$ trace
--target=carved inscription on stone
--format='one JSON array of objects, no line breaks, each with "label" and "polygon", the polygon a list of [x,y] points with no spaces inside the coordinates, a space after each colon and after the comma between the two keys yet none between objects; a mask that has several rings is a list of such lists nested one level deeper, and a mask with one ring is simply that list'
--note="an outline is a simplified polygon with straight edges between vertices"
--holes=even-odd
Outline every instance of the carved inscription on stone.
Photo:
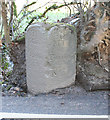
[{"label": "carved inscription on stone", "polygon": [[60,25],[52,27],[48,31],[45,29],[45,25],[40,23],[40,24],[31,25],[27,31],[26,36],[26,53],[27,63],[26,61],[27,67],[27,79],[28,87],[29,91],[33,93],[33,94],[44,93],[48,92],[54,89],[69,86],[69,85],[74,83],[75,82],[76,68],[76,45],[77,40],[75,31],[73,32],[71,32],[71,31],[67,25]]}]

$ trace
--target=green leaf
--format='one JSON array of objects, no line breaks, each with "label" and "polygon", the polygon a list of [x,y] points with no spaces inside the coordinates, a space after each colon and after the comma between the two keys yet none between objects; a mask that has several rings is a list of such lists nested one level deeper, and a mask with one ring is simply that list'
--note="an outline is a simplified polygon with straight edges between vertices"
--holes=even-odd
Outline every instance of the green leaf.
[{"label": "green leaf", "polygon": [[60,9],[57,10],[60,11]]}]

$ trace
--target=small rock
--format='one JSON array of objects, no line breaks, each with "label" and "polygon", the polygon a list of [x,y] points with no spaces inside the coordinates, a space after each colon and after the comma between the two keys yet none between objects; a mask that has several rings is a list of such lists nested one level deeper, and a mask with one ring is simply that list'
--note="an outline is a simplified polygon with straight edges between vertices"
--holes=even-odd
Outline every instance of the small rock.
[{"label": "small rock", "polygon": [[64,105],[64,102],[59,103],[62,105]]},{"label": "small rock", "polygon": [[2,91],[2,96],[6,96],[7,95],[3,92]]},{"label": "small rock", "polygon": [[14,90],[16,91],[20,91],[20,88],[19,87],[15,87]]},{"label": "small rock", "polygon": [[10,91],[14,90],[14,87],[12,87],[11,86]]},{"label": "small rock", "polygon": [[7,85],[6,84],[2,84],[2,87],[6,87]]}]

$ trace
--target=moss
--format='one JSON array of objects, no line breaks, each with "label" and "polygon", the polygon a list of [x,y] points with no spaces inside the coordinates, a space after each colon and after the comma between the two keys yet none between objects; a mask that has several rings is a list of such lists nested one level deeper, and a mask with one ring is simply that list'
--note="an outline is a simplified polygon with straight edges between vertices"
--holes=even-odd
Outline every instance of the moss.
[{"label": "moss", "polygon": [[10,89],[12,86],[13,85],[8,85],[6,89],[9,90],[10,90]]},{"label": "moss", "polygon": [[46,29],[48,32],[52,27],[61,25],[65,25],[65,27],[68,27],[71,31],[72,33],[77,30],[75,28],[73,25],[65,23],[48,23],[51,25],[47,28]]},{"label": "moss", "polygon": [[0,80],[0,85],[4,84],[4,83],[3,79],[1,82]]},{"label": "moss", "polygon": [[18,17],[17,16],[17,7],[14,1],[13,3],[13,5],[14,9],[13,7],[14,11],[13,9],[14,16]]},{"label": "moss", "polygon": [[[50,26],[45,29],[48,31],[53,27],[56,26],[63,25],[63,23],[48,23]],[[45,22],[45,24],[46,24],[46,23]]]},{"label": "moss", "polygon": [[69,24],[66,24],[73,33],[74,31],[75,33],[76,29],[73,25]]},{"label": "moss", "polygon": [[12,42],[24,43],[25,41],[25,36],[23,34],[23,36]]}]

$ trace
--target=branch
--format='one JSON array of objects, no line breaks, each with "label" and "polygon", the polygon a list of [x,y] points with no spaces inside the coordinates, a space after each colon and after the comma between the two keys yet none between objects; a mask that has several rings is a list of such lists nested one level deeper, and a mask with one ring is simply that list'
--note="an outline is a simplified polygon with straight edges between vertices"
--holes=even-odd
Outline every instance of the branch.
[{"label": "branch", "polygon": [[11,5],[10,10],[11,8],[10,12],[11,10],[10,17],[9,25],[10,27],[13,17],[13,8],[14,2],[11,2]]},{"label": "branch", "polygon": [[36,2],[33,2],[25,6],[23,7],[26,8],[34,4],[36,4]]},{"label": "branch", "polygon": [[33,2],[23,7],[21,11],[19,12],[18,17],[24,9],[36,3],[37,2]]},{"label": "branch", "polygon": [[[18,23],[18,24],[14,30],[15,31],[16,31],[17,27],[18,29],[21,22],[24,18],[30,14],[31,14],[37,10],[45,6],[49,3],[50,3],[50,1],[46,3],[42,6],[41,6],[36,9],[31,11],[26,14],[25,14],[21,17],[19,22]],[[18,15],[19,16],[21,12],[22,12],[24,8],[23,8]],[[32,2],[31,5],[33,5]],[[14,21],[16,20],[15,18]],[[36,2],[37,2],[37,1],[36,0]],[[29,7],[29,6],[28,5],[28,7]]]},{"label": "branch", "polygon": [[42,6],[41,6],[34,10],[37,10],[43,7],[44,7],[49,3],[50,3],[51,0],[50,1],[46,3]]},{"label": "branch", "polygon": [[14,1],[13,4],[13,10],[14,8],[13,13],[14,11],[14,16],[18,17],[17,16],[17,7]]},{"label": "branch", "polygon": [[[76,2],[70,2],[72,3],[65,4],[58,6],[55,4],[51,6],[46,10],[44,12],[42,15],[38,15],[38,19],[40,19],[45,16],[47,12],[51,10],[55,10],[63,7],[66,6],[77,4],[81,4]],[[37,17],[33,17],[31,21],[29,23],[25,29],[25,32],[30,24],[31,25],[36,18]]]},{"label": "branch", "polygon": [[16,26],[14,30],[15,32],[18,27],[19,29],[19,26],[21,22],[21,20],[22,22],[24,18],[29,15],[36,11],[37,10],[35,10],[28,12],[28,13],[23,15],[20,19],[17,26]]},{"label": "branch", "polygon": [[2,41],[1,32],[0,35],[0,48],[2,45]]},{"label": "branch", "polygon": [[63,0],[65,4],[68,8],[70,11],[70,15],[68,16],[71,16],[71,9],[67,4],[65,0]]}]

